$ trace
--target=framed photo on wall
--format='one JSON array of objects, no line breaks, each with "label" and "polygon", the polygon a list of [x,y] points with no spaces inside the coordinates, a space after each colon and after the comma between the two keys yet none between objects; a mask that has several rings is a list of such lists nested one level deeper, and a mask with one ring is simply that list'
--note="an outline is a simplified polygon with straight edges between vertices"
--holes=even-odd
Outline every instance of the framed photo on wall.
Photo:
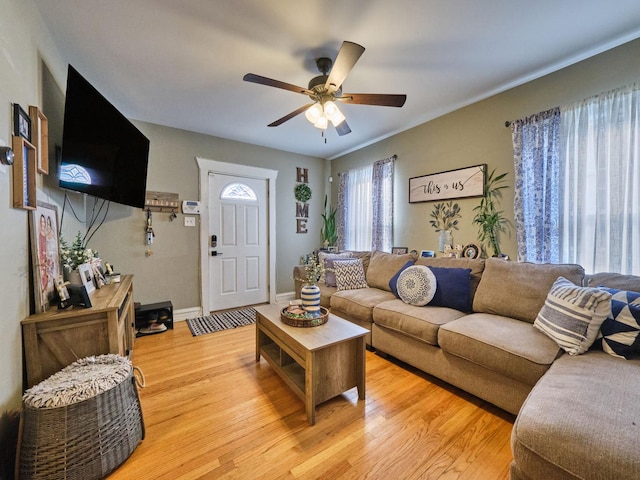
[{"label": "framed photo on wall", "polygon": [[38,202],[36,208],[30,211],[29,221],[31,245],[31,253],[33,269],[33,278],[35,309],[37,313],[46,311],[51,301],[56,296],[55,279],[62,274],[59,252],[58,230],[59,230],[57,207],[43,202]]}]

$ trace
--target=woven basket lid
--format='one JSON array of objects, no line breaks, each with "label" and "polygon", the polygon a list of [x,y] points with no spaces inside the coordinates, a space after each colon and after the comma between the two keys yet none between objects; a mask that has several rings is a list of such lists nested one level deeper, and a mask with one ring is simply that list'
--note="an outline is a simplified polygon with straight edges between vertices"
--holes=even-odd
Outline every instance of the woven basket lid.
[{"label": "woven basket lid", "polygon": [[113,354],[87,357],[76,361],[26,391],[23,397],[24,405],[33,408],[56,408],[75,404],[94,397],[118,385],[132,375],[132,365],[128,358]]}]

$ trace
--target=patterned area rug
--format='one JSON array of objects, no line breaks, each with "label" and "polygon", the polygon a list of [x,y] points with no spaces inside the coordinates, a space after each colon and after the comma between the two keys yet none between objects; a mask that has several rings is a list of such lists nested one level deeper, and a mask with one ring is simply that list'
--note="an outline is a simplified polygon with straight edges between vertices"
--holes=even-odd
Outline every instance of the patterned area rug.
[{"label": "patterned area rug", "polygon": [[241,309],[228,311],[191,319],[187,319],[187,323],[193,336],[197,336],[224,330],[241,326],[249,325],[255,323],[256,317],[256,312],[254,308],[243,308]]}]

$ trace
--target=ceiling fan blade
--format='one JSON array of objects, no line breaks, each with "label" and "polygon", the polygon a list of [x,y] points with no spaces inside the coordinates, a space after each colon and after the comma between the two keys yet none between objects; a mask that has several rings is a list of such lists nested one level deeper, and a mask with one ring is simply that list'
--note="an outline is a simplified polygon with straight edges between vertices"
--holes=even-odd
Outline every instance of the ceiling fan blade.
[{"label": "ceiling fan blade", "polygon": [[284,82],[272,79],[262,76],[250,73],[244,75],[243,80],[245,81],[259,84],[278,88],[294,92],[308,95],[313,94],[313,92],[303,87],[298,86]]},{"label": "ceiling fan blade", "polygon": [[370,105],[383,106],[402,107],[407,99],[406,95],[402,94],[367,94],[345,93],[336,99],[346,103]]},{"label": "ceiling fan blade", "polygon": [[298,115],[303,112],[307,109],[314,104],[307,104],[290,113],[275,121],[268,125],[268,127],[276,127]]},{"label": "ceiling fan blade", "polygon": [[335,127],[336,130],[339,136],[342,136],[351,133],[351,130],[349,126],[346,121],[346,119],[339,124]]},{"label": "ceiling fan blade", "polygon": [[336,57],[325,85],[329,93],[331,93],[339,89],[342,84],[362,54],[365,50],[365,48],[358,44],[348,41],[344,41]]}]

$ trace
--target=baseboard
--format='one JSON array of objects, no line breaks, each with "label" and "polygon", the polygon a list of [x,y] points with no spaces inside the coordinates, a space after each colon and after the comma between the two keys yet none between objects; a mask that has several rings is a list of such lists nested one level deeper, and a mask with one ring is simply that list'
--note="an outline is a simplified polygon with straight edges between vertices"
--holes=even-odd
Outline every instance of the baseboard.
[{"label": "baseboard", "polygon": [[184,321],[188,319],[202,316],[202,311],[201,307],[192,307],[184,309],[174,310],[173,315],[174,313],[174,322],[179,321]]},{"label": "baseboard", "polygon": [[288,302],[295,299],[295,292],[291,291],[293,292],[287,292],[279,294],[276,294],[276,301],[277,303],[281,303],[288,304]]}]

